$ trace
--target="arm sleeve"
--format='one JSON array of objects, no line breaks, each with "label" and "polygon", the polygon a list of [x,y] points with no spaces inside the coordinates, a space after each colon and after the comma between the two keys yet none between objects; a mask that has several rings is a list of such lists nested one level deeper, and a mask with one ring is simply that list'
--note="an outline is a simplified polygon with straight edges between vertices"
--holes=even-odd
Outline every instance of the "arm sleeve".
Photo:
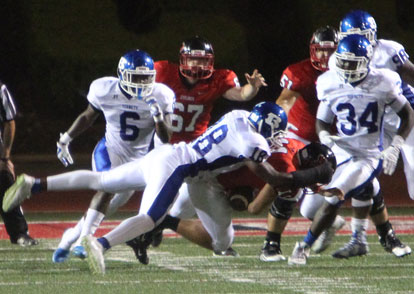
[{"label": "arm sleeve", "polygon": [[3,121],[9,121],[15,119],[16,115],[16,108],[11,95],[6,86],[4,83],[1,87],[0,92],[1,90],[0,94],[2,102],[1,116]]}]

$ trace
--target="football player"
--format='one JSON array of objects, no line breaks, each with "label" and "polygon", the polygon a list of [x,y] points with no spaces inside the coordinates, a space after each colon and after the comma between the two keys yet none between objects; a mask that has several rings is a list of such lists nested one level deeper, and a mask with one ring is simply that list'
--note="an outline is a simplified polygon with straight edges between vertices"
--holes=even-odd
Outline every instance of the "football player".
[{"label": "football player", "polygon": [[[313,34],[310,41],[309,49],[310,57],[297,63],[290,65],[283,71],[280,82],[283,89],[276,102],[283,107],[288,114],[288,117],[290,126],[287,137],[296,139],[306,144],[310,142],[318,140],[315,129],[316,113],[319,102],[316,93],[316,79],[324,72],[328,70],[328,61],[330,56],[335,52],[339,40],[337,30],[330,26],[324,26],[317,29]],[[279,197],[275,200],[274,206],[268,215],[268,229],[264,244],[260,256],[260,260],[265,261],[276,261],[285,260],[280,247],[281,236],[291,214],[293,207],[301,196],[302,198],[301,211],[302,215],[308,219],[312,219],[314,215],[308,215],[302,207],[314,202],[315,200],[323,201],[323,197],[315,193],[311,190],[307,189],[305,194],[294,197],[287,198]],[[332,239],[335,232],[345,224],[345,220],[338,215],[335,221],[331,228],[327,229],[322,235],[327,235],[326,238]],[[291,212],[286,214],[284,210]]]},{"label": "football player", "polygon": [[[414,65],[409,61],[407,53],[402,45],[393,41],[381,39],[377,39],[377,26],[373,17],[365,11],[360,10],[356,10],[348,13],[342,20],[340,24],[340,36],[344,37],[349,34],[357,34],[364,35],[370,42],[373,47],[373,55],[370,62],[370,67],[381,68],[386,68],[398,73],[402,80],[402,84],[403,94],[414,108],[414,98],[413,89],[410,85],[414,84]],[[381,195],[379,182],[376,178],[373,182],[372,192],[374,195],[374,202],[370,212],[370,216],[376,226],[377,233],[381,244],[387,252],[391,252],[398,257],[401,257],[411,253],[411,248],[401,242],[395,233],[389,220],[387,209],[385,205],[383,196]],[[404,169],[407,181],[407,187],[410,197],[414,200],[414,185],[412,179],[414,175],[414,131],[412,131],[400,148],[404,165]],[[389,146],[397,132],[397,128],[401,120],[394,111],[388,111],[385,116],[384,121],[384,147]],[[368,203],[367,201],[365,206],[361,203],[353,205],[354,215],[351,221],[352,231],[360,230],[361,226],[356,223],[363,223],[362,228],[365,232],[369,222],[364,218],[365,213],[363,211]],[[363,252],[368,250],[351,250],[356,246],[364,246],[366,245],[357,244],[351,240],[351,244],[340,249],[341,255],[352,255],[351,251],[356,252]],[[384,174],[392,174],[396,166],[398,160],[398,156],[396,156],[389,167],[384,167]],[[335,61],[333,57],[330,61],[330,67],[335,67]],[[329,241],[322,238],[323,242]],[[357,212],[362,210],[362,214]]]},{"label": "football player", "polygon": [[272,149],[280,146],[281,134],[286,128],[285,112],[273,102],[262,102],[254,107],[252,111],[235,110],[225,115],[202,135],[190,143],[167,144],[154,149],[142,158],[103,172],[81,170],[40,179],[23,174],[6,193],[3,203],[4,211],[14,208],[34,193],[45,190],[54,191],[81,189],[90,189],[112,193],[122,191],[139,189],[145,186],[138,215],[125,220],[113,230],[101,238],[96,239],[90,235],[84,237],[82,243],[85,247],[89,266],[94,273],[105,273],[103,253],[113,246],[123,243],[151,230],[163,220],[174,201],[182,183],[194,179],[209,178],[235,164],[245,164],[257,175],[276,188],[295,188],[304,187],[316,182],[325,183],[331,179],[333,168],[330,162],[326,161],[314,168],[288,173],[277,172],[266,161]]},{"label": "football player", "polygon": [[[211,195],[208,199],[208,203],[216,210],[226,214],[215,218],[215,230],[208,226],[208,222],[203,222],[193,219],[182,219],[168,215],[164,220],[154,231],[166,228],[171,229],[189,240],[207,249],[214,250],[214,245],[227,238],[225,235],[220,235],[216,232],[224,231],[224,229],[217,229],[221,226],[225,228],[230,221],[223,221],[231,218],[232,211],[228,207],[230,206],[239,210],[247,209],[250,213],[255,214],[259,213],[265,208],[272,204],[269,217],[277,217],[281,216],[287,221],[292,213],[293,205],[280,206],[280,203],[290,202],[296,204],[298,198],[302,193],[302,189],[281,189],[277,190],[256,176],[245,166],[237,170],[221,174],[217,177],[217,181],[208,181],[209,188],[214,182],[215,192],[221,201],[214,200],[213,205],[210,201]],[[302,142],[294,139],[285,139],[282,146],[273,152],[267,162],[279,171],[288,172],[315,167],[325,159],[329,160],[335,170],[336,160],[332,151],[326,146],[319,143],[311,143],[305,146]],[[146,249],[151,242],[152,232],[141,237],[137,242],[138,249],[135,253],[140,263],[147,264],[149,260]],[[238,256],[234,250],[230,247],[225,255],[214,252],[214,255]],[[230,203],[235,198],[242,202],[236,207],[226,201],[228,196]],[[200,190],[200,194],[209,195],[210,194]],[[231,230],[231,241],[235,231]],[[195,212],[191,215],[186,215],[187,218],[194,216]],[[259,191],[256,197],[254,197],[255,191]],[[283,198],[284,202],[280,202],[278,198]],[[272,230],[278,230],[272,226]],[[196,186],[200,189],[200,185]]]},{"label": "football player", "polygon": [[[317,238],[326,227],[333,223],[343,198],[347,199],[353,197],[356,203],[370,202],[372,199],[367,200],[365,194],[372,181],[379,174],[383,165],[387,168],[399,152],[399,148],[406,138],[414,124],[414,113],[410,105],[402,94],[400,76],[394,72],[387,69],[379,69],[369,68],[369,63],[372,57],[373,49],[369,41],[363,35],[347,35],[341,40],[335,53],[336,66],[319,77],[317,81],[317,92],[320,103],[318,107],[316,129],[321,142],[331,147],[338,162],[338,166],[330,183],[323,188],[320,193],[326,197],[323,205],[317,212],[308,233],[302,242],[297,242],[288,263],[302,265],[306,264],[310,248]],[[396,114],[401,118],[401,123],[391,145],[385,149],[382,148],[382,118],[387,107],[391,107]],[[360,230],[353,232],[352,243],[366,244],[365,236]],[[363,246],[358,246],[354,255],[362,255],[367,247]],[[330,131],[334,120],[338,134],[333,135]],[[338,255],[334,257],[349,257]],[[365,209],[367,215],[369,210]]]},{"label": "football player", "polygon": [[236,101],[247,101],[252,99],[258,92],[262,86],[267,86],[263,77],[257,70],[253,71],[252,75],[244,74],[248,83],[241,87],[237,75],[231,70],[214,68],[214,52],[212,44],[204,38],[199,36],[195,36],[184,41],[181,46],[179,53],[179,65],[168,61],[159,61],[155,62],[155,68],[157,73],[156,81],[167,85],[175,92],[176,100],[172,125],[173,132],[171,142],[176,143],[181,141],[189,142],[201,135],[206,130],[211,118],[211,113],[217,100],[222,97],[229,100]]},{"label": "football player", "polygon": [[[106,131],[104,137],[98,142],[92,155],[93,171],[105,171],[122,164],[144,156],[156,145],[168,142],[171,134],[171,115],[173,110],[174,94],[172,90],[163,84],[155,82],[154,60],[145,52],[141,50],[133,50],[121,57],[118,66],[118,77],[103,77],[92,82],[87,97],[89,103],[86,109],[76,119],[68,130],[62,135],[57,143],[57,156],[66,167],[74,162],[69,151],[69,143],[90,127],[101,114],[105,117],[106,125]],[[114,196],[112,193],[98,192],[94,195],[87,212],[81,219],[76,226],[65,231],[52,259],[56,263],[64,262],[68,258],[72,244],[77,240],[72,250],[72,255],[85,259],[85,250],[80,243],[81,237],[94,233],[106,214],[110,214],[127,202],[134,192],[134,190],[120,192]],[[108,209],[108,204],[112,197],[111,203]],[[156,134],[154,143],[154,133]]]},{"label": "football player", "polygon": [[[267,85],[262,75],[255,69],[251,75],[245,74],[247,84],[241,87],[237,75],[231,70],[214,68],[214,52],[212,44],[204,38],[199,36],[195,36],[184,41],[181,46],[179,53],[179,64],[166,61],[155,61],[155,68],[157,72],[156,80],[169,86],[176,93],[176,100],[172,125],[173,132],[171,142],[176,143],[181,141],[190,142],[199,136],[206,130],[211,118],[211,113],[217,100],[222,97],[232,101],[248,101],[255,97],[261,87]],[[192,215],[194,211],[190,202],[187,188],[185,183],[172,210],[172,214],[176,216]],[[158,236],[154,236],[152,245],[156,247],[161,243],[162,235],[161,230]],[[133,243],[128,243],[136,252]]]},{"label": "football player", "polygon": [[[6,85],[0,82],[0,163],[0,198],[2,201],[5,192],[13,183],[15,179],[14,165],[11,159],[12,147],[13,145],[16,128],[15,120],[17,113],[14,101]],[[15,209],[7,213],[2,210],[0,212],[6,231],[10,238],[11,244],[17,244],[24,247],[37,245],[39,242],[31,237],[28,233],[28,226],[26,220],[20,207],[16,207]]]}]

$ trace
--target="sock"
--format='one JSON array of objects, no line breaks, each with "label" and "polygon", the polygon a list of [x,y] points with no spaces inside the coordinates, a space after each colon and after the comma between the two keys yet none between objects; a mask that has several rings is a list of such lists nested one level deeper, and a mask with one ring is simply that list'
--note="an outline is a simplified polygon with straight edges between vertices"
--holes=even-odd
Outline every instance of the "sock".
[{"label": "sock", "polygon": [[266,240],[268,241],[272,241],[277,243],[280,244],[281,236],[281,234],[269,231],[267,231]]},{"label": "sock", "polygon": [[84,221],[84,217],[82,217],[76,225],[77,226],[68,229],[63,233],[62,238],[58,246],[58,248],[69,250],[73,243],[79,238],[82,228]]},{"label": "sock", "polygon": [[94,209],[89,208],[87,212],[84,224],[82,228],[81,235],[81,237],[91,234],[93,235],[105,216],[105,214]]},{"label": "sock", "polygon": [[385,223],[381,224],[376,226],[377,233],[381,238],[385,238],[388,234],[390,230],[394,230],[393,229],[391,224],[388,219]]},{"label": "sock", "polygon": [[110,249],[111,247],[107,239],[103,237],[99,238],[96,240],[102,245],[105,250],[105,251]]},{"label": "sock", "polygon": [[162,228],[167,228],[172,230],[176,232],[177,230],[178,225],[180,221],[180,219],[179,218],[168,215],[167,214],[165,218],[163,221],[160,225]]},{"label": "sock", "polygon": [[368,219],[359,219],[352,217],[351,221],[352,237],[360,240],[361,242],[366,243],[367,243],[366,236],[366,231],[368,228]]},{"label": "sock", "polygon": [[38,193],[42,191],[42,188],[40,178],[35,178],[34,184],[33,185],[31,189],[31,193],[34,194]]},{"label": "sock", "polygon": [[308,232],[303,241],[310,247],[312,246],[315,241],[316,241],[317,237],[314,236],[310,229],[309,228]]}]

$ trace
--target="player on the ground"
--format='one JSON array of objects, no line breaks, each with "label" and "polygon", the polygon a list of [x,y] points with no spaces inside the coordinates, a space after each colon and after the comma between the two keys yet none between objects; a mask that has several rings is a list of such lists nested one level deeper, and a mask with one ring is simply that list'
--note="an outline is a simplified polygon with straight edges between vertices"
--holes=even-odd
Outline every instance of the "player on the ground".
[{"label": "player on the ground", "polygon": [[[360,10],[356,10],[348,13],[342,20],[340,24],[340,35],[345,36],[349,34],[358,34],[366,36],[373,47],[373,55],[370,64],[371,67],[380,68],[386,68],[398,73],[402,80],[402,84],[403,94],[414,108],[414,98],[413,89],[409,84],[414,84],[414,65],[409,61],[407,53],[402,45],[393,41],[381,39],[377,39],[377,26],[373,17],[365,11]],[[376,229],[379,236],[379,241],[386,251],[391,252],[398,257],[401,257],[411,253],[411,248],[400,241],[391,225],[378,180],[376,178],[373,183],[374,202],[370,212],[370,216],[376,226]],[[401,147],[401,152],[404,164],[404,169],[407,181],[407,187],[410,197],[414,200],[414,185],[412,179],[414,175],[414,131],[412,131]],[[390,145],[396,133],[400,120],[396,113],[392,111],[387,111],[384,120],[384,146],[386,147]],[[361,203],[353,205],[353,217],[351,221],[352,232],[362,229],[364,233],[368,226],[368,220],[364,219],[366,206]],[[350,243],[338,250],[336,256],[346,256],[350,257],[361,252],[367,252],[368,248],[367,244],[355,242],[351,237]],[[398,155],[392,163],[395,169],[398,159]],[[335,61],[330,59],[330,67],[335,67]],[[362,223],[362,225],[357,225],[357,223]],[[387,169],[384,173],[388,174]],[[359,209],[362,213],[358,213]]]},{"label": "player on the ground", "polygon": [[[138,215],[125,220],[113,230],[101,238],[96,239],[89,235],[82,240],[87,252],[87,259],[92,272],[104,273],[105,269],[103,253],[113,246],[123,243],[151,230],[162,221],[176,198],[179,188],[183,182],[202,177],[208,177],[226,169],[234,164],[246,164],[253,172],[276,188],[294,188],[307,186],[316,182],[325,183],[329,181],[333,172],[331,163],[325,161],[317,167],[310,169],[288,173],[277,172],[266,161],[270,155],[271,149],[280,146],[280,133],[285,130],[286,124],[282,122],[280,115],[281,108],[270,102],[262,102],[254,107],[250,113],[243,110],[235,110],[225,115],[202,135],[192,142],[187,144],[183,142],[172,145],[167,144],[155,149],[142,158],[103,172],[85,171],[76,171],[40,179],[36,179],[24,174],[20,176],[16,182],[6,193],[3,205],[5,212],[15,207],[34,193],[45,190],[51,191],[81,189],[91,189],[113,193],[121,191],[139,189],[145,185],[141,204]],[[222,244],[223,250],[227,249],[226,244]]]},{"label": "player on the ground", "polygon": [[[246,167],[242,167],[237,170],[221,174],[217,177],[217,181],[209,181],[206,186],[195,186],[213,193],[207,193],[201,190],[199,194],[208,195],[208,202],[214,198],[214,203],[209,205],[216,211],[214,219],[214,230],[212,224],[193,219],[182,219],[168,215],[164,220],[154,231],[165,229],[170,229],[178,233],[187,239],[207,249],[214,250],[214,245],[229,238],[225,235],[217,232],[226,232],[226,225],[231,222],[231,208],[238,210],[246,210],[256,215],[271,204],[271,214],[291,215],[293,206],[280,207],[276,201],[279,197],[296,204],[298,196],[302,195],[302,189],[287,189],[277,190],[256,176]],[[311,143],[305,146],[302,142],[294,139],[285,139],[282,146],[273,151],[267,162],[279,171],[288,172],[314,167],[320,164],[323,159],[329,160],[335,170],[336,164],[335,156],[328,147],[319,143]],[[148,264],[149,260],[146,249],[152,240],[152,232],[142,236],[138,241],[136,255],[139,261],[144,264]],[[193,209],[193,214],[188,214],[190,209],[185,216],[189,218],[196,214],[196,209]],[[231,240],[234,236],[234,231],[231,226]],[[234,254],[227,253],[226,255],[239,256]],[[195,205],[198,202],[196,198]]]},{"label": "player on the ground", "polygon": [[[173,109],[174,95],[173,91],[163,84],[154,82],[156,74],[152,58],[145,52],[141,50],[133,50],[121,57],[118,67],[118,77],[103,77],[92,82],[87,97],[89,103],[86,109],[76,119],[68,130],[62,135],[57,143],[57,155],[64,165],[73,164],[73,160],[69,151],[69,143],[90,127],[101,114],[105,117],[106,125],[105,135],[98,143],[92,155],[93,171],[105,171],[122,164],[144,156],[156,145],[168,142],[170,135],[171,116]],[[81,219],[76,226],[65,231],[52,259],[56,263],[64,262],[68,258],[72,244],[77,240],[71,254],[81,258],[85,258],[85,251],[80,242],[81,237],[94,233],[106,214],[110,214],[129,200],[134,191],[124,191],[115,195],[111,193],[98,192],[94,195],[87,212]],[[108,209],[108,204],[112,197],[112,200]]]},{"label": "player on the ground", "polygon": [[[317,132],[321,142],[331,146],[338,162],[338,166],[330,183],[322,189],[321,194],[328,197],[315,216],[310,229],[302,242],[297,242],[288,263],[302,265],[306,263],[310,248],[322,231],[334,221],[338,209],[342,203],[341,198],[349,199],[351,196],[358,203],[372,203],[372,193],[366,193],[372,181],[379,173],[384,165],[385,171],[399,152],[399,148],[409,133],[414,124],[414,113],[410,105],[402,94],[400,77],[396,73],[386,69],[375,69],[368,66],[373,53],[372,44],[362,35],[348,35],[339,42],[335,55],[336,61],[336,66],[319,77],[317,81],[317,91],[320,102],[317,114]],[[382,139],[382,119],[387,107],[391,107],[401,119],[401,124],[391,146],[383,150]],[[365,236],[359,231],[353,232],[353,238],[359,242],[366,243]],[[336,119],[337,135],[331,134],[331,127]]]},{"label": "player on the ground", "polygon": [[[172,124],[173,133],[170,142],[175,143],[182,141],[189,142],[196,138],[206,130],[211,118],[211,113],[218,99],[223,98],[234,101],[248,101],[255,97],[261,87],[267,85],[261,74],[255,69],[251,75],[246,73],[245,76],[248,83],[241,87],[237,76],[232,70],[226,69],[218,69],[214,68],[214,60],[215,56],[212,44],[204,38],[199,36],[195,36],[184,41],[181,46],[179,53],[179,65],[168,61],[159,61],[155,62],[155,68],[157,72],[156,80],[169,86],[176,93],[176,100]],[[190,207],[191,212],[191,204],[188,197],[188,190],[185,183],[177,200],[174,205],[173,214],[182,215],[182,207]],[[153,246],[158,246],[161,242],[163,232],[159,231],[157,236],[154,236]],[[136,251],[132,243],[127,243]]]},{"label": "player on the ground", "polygon": [[[283,71],[280,82],[283,89],[279,97],[277,98],[276,103],[282,106],[288,114],[289,123],[292,127],[289,130],[287,137],[297,139],[306,144],[318,140],[315,130],[316,114],[319,102],[316,93],[316,79],[324,72],[328,70],[328,62],[329,58],[335,51],[337,47],[339,39],[336,29],[330,26],[324,26],[316,29],[311,38],[309,48],[310,57],[297,63],[290,65]],[[314,193],[311,189],[306,189],[304,195],[300,195],[288,200],[282,197],[278,197],[275,201],[274,208],[278,208],[269,211],[268,218],[268,229],[260,257],[261,261],[276,261],[285,260],[280,247],[281,235],[291,215],[293,207],[301,196],[302,198],[302,205],[310,205],[316,201],[322,201],[323,197]],[[332,226],[322,234],[328,234],[331,239],[336,230],[340,229],[345,223],[344,219],[339,215]],[[311,219],[313,217],[303,213],[301,207],[301,213],[306,217]]]}]

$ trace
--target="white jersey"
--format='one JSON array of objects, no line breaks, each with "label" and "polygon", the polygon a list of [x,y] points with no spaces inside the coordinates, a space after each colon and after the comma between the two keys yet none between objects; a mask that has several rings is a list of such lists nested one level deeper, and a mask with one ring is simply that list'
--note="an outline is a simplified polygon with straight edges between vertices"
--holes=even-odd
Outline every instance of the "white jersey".
[{"label": "white jersey", "polygon": [[229,171],[239,167],[238,163],[242,163],[243,159],[250,159],[257,162],[264,162],[271,154],[269,146],[264,137],[255,131],[248,121],[249,112],[242,110],[235,110],[225,115],[202,135],[192,142],[184,145],[187,150],[188,154],[191,154],[191,161],[194,162],[194,167],[199,171],[206,171],[206,173],[199,174],[199,176],[206,176],[213,177],[220,173]]},{"label": "white jersey", "polygon": [[[119,79],[114,77],[103,77],[92,82],[89,91],[87,98],[90,104],[98,110],[102,111],[106,121],[106,129],[105,134],[106,142],[106,146],[110,151],[115,153],[124,158],[129,160],[141,157],[149,151],[149,147],[154,137],[155,131],[155,124],[150,112],[149,106],[143,101],[126,95],[122,92],[119,86]],[[159,104],[164,114],[172,113],[175,96],[172,90],[163,84],[155,83],[153,93],[150,95],[155,97]]]},{"label": "white jersey", "polygon": [[[394,41],[379,39],[376,44],[373,48],[373,55],[370,62],[370,66],[376,68],[385,68],[389,69],[393,71],[397,71],[401,65],[405,63],[405,62],[409,57],[402,45]],[[334,54],[331,54],[329,61],[329,69],[335,69],[336,63]]]},{"label": "white jersey", "polygon": [[388,105],[396,112],[400,111],[406,102],[401,90],[401,81],[398,74],[387,69],[377,69],[371,68],[366,78],[354,87],[350,84],[342,82],[335,70],[330,70],[318,77],[317,84],[317,92],[320,103],[317,114],[317,118],[331,124],[336,116],[337,120],[336,126],[341,139],[337,141],[337,145],[355,156],[373,156],[378,157],[382,148],[382,121],[385,109]]}]

